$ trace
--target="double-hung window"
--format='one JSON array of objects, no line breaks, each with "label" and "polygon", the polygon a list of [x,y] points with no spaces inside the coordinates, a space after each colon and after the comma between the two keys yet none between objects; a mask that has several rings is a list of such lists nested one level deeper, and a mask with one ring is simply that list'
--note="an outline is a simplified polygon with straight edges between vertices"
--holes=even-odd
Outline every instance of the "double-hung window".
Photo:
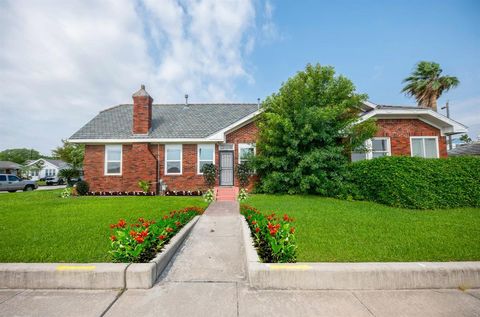
[{"label": "double-hung window", "polygon": [[105,148],[105,175],[121,175],[122,167],[122,145],[106,145]]},{"label": "double-hung window", "polygon": [[170,175],[178,175],[182,174],[182,144],[166,144],[165,147],[165,174]]},{"label": "double-hung window", "polygon": [[238,148],[239,154],[238,153],[239,164],[245,163],[251,156],[255,155],[255,144],[253,143],[248,144],[246,143],[245,143],[238,144]]},{"label": "double-hung window", "polygon": [[364,148],[360,149],[357,151],[353,151],[351,156],[352,162],[361,160],[370,159],[386,156],[390,156],[391,154],[390,142],[390,138],[386,137],[375,137],[370,139],[365,142]]},{"label": "double-hung window", "polygon": [[199,144],[197,147],[198,151],[197,156],[198,160],[197,164],[198,168],[197,174],[203,174],[202,169],[205,164],[215,164],[215,145],[213,144]]},{"label": "double-hung window", "polygon": [[411,156],[421,157],[426,158],[439,158],[438,145],[438,139],[435,135],[434,137],[410,137],[411,149]]}]

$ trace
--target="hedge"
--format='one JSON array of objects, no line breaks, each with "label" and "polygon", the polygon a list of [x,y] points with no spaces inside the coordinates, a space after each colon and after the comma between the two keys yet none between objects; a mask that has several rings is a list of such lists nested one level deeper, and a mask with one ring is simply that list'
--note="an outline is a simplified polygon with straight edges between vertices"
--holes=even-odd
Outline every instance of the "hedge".
[{"label": "hedge", "polygon": [[419,209],[448,208],[461,207],[480,207],[480,159],[473,157],[455,157],[443,159],[428,159],[412,157],[385,157],[371,160],[359,161],[349,165],[349,179],[352,185],[351,194],[355,199],[374,201],[391,206]]}]

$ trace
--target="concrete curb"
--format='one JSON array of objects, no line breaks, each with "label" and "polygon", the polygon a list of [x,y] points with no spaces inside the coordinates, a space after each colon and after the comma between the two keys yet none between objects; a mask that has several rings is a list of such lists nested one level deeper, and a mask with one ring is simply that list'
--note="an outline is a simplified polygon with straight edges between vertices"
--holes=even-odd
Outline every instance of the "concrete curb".
[{"label": "concrete curb", "polygon": [[196,216],[175,235],[165,247],[153,260],[148,263],[137,263],[133,264],[125,263],[6,263],[0,264],[0,289],[8,288],[15,289],[113,289],[136,288],[148,288],[152,287],[157,278],[162,272],[200,217]]},{"label": "concrete curb", "polygon": [[139,288],[143,289],[152,287],[156,280],[162,273],[165,268],[173,257],[180,246],[187,237],[198,220],[200,216],[196,216],[175,235],[161,252],[152,260],[148,263],[134,263],[129,266],[126,271],[126,288]]},{"label": "concrete curb", "polygon": [[261,263],[253,243],[249,227],[242,215],[242,227],[246,256],[246,262],[248,278],[251,287],[259,289],[293,289],[316,290],[379,290],[456,288],[460,287],[469,288],[480,288],[480,262],[397,262],[341,263]]}]

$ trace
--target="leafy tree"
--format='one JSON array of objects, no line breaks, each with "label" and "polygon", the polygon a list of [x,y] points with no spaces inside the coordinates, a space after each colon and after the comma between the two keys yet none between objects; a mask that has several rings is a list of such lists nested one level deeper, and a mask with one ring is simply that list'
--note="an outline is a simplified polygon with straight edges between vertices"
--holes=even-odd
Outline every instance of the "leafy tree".
[{"label": "leafy tree", "polygon": [[260,181],[258,190],[265,192],[315,193],[327,196],[343,195],[344,191],[343,183],[351,149],[356,148],[376,132],[375,121],[368,120],[358,124],[359,106],[368,97],[363,94],[356,94],[353,82],[342,76],[336,76],[333,67],[308,64],[304,71],[299,72],[282,85],[279,91],[266,99],[262,106],[264,110],[258,118],[259,138],[257,143],[258,155],[252,160]]},{"label": "leafy tree", "polygon": [[61,147],[58,147],[54,150],[52,152],[53,157],[64,161],[70,164],[74,168],[78,169],[83,165],[85,146],[82,144],[78,144],[70,143],[66,140],[62,140],[63,144]]},{"label": "leafy tree", "polygon": [[11,161],[19,164],[23,164],[28,160],[34,160],[38,159],[42,157],[40,153],[37,151],[33,149],[21,148],[17,148],[19,149],[7,149],[3,151],[0,152],[0,160],[7,161]]},{"label": "leafy tree", "polygon": [[406,84],[402,91],[407,95],[415,97],[419,106],[422,106],[430,108],[436,111],[437,109],[437,101],[443,93],[455,87],[460,83],[457,77],[451,76],[441,76],[442,70],[439,64],[434,62],[421,61],[417,64],[415,69],[411,75],[402,81]]},{"label": "leafy tree", "polygon": [[22,166],[20,173],[23,179],[24,178],[29,178],[30,174],[35,171],[38,172],[42,169],[44,165],[44,161],[42,160],[40,160],[29,166]]},{"label": "leafy tree", "polygon": [[472,142],[472,139],[466,134],[464,134],[460,136],[459,140],[464,143],[468,144]]}]

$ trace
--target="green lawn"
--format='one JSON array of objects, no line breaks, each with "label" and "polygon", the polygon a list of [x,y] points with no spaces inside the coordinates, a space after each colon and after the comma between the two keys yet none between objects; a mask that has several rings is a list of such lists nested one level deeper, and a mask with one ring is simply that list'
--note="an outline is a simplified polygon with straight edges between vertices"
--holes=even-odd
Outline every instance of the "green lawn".
[{"label": "green lawn", "polygon": [[110,229],[109,224],[117,222],[121,217],[132,222],[141,216],[150,219],[160,218],[165,212],[188,206],[196,206],[207,207],[201,197],[76,197],[65,199],[59,197],[61,190],[45,191],[24,192],[0,194],[0,262],[108,262],[109,238]]},{"label": "green lawn", "polygon": [[297,196],[253,195],[245,202],[264,212],[274,211],[281,214],[287,213],[296,219],[298,251],[298,262],[360,262],[383,261],[445,261],[480,260],[480,208],[471,208],[432,210],[413,210],[394,208],[370,202],[353,202],[313,196]]}]

